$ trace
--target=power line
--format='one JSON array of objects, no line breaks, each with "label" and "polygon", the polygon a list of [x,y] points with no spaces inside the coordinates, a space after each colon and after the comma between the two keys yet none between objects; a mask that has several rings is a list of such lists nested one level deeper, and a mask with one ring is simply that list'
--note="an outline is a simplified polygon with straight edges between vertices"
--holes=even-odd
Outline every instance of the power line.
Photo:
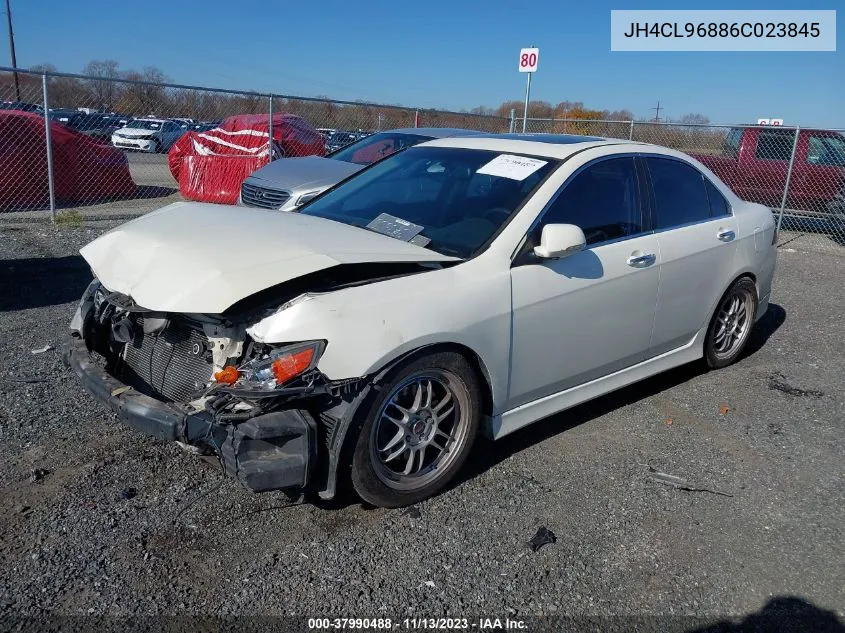
[{"label": "power line", "polygon": [[659,122],[660,120],[659,114],[661,109],[660,101],[658,100],[657,102],[657,106],[653,108],[650,109],[655,110],[655,115],[654,122]]},{"label": "power line", "polygon": [[[6,10],[7,16],[8,34],[10,46],[11,60],[11,64],[13,68],[17,68],[12,22],[9,0],[6,0]],[[16,100],[20,102],[20,91],[18,73],[13,72],[15,88]]]}]

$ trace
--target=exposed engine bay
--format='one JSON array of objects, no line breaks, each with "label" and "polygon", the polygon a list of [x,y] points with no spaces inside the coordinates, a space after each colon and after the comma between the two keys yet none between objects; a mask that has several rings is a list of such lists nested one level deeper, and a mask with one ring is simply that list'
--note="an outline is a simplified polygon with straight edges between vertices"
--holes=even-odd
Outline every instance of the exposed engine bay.
[{"label": "exposed engine bay", "polygon": [[[145,308],[124,294],[107,290],[97,279],[91,283],[70,326],[79,351],[88,356],[84,363],[70,349],[68,360],[92,392],[97,390],[82,375],[100,370],[99,380],[112,380],[116,386],[109,391],[110,406],[130,421],[125,400],[146,403],[134,426],[163,439],[172,439],[195,452],[218,455],[225,470],[253,491],[312,487],[328,498],[334,494],[334,473],[345,432],[368,384],[366,376],[331,381],[315,367],[328,342],[322,340],[273,345],[254,340],[248,333],[250,325],[324,292],[430,270],[431,264],[400,263],[347,265],[321,271],[275,286],[241,301],[219,315],[166,313]],[[150,416],[151,407],[168,413]],[[161,423],[157,429],[151,418]]]}]

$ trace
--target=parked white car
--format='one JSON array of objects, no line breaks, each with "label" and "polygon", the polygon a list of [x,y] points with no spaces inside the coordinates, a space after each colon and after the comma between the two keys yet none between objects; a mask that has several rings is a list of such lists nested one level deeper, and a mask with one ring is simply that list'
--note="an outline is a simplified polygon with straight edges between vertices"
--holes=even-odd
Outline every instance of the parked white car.
[{"label": "parked white car", "polygon": [[464,464],[480,431],[497,440],[530,423],[662,371],[700,359],[713,369],[738,359],[756,322],[767,309],[776,259],[776,228],[770,209],[741,201],[703,165],[675,150],[624,141],[572,136],[490,135],[429,141],[379,161],[291,214],[195,203],[177,203],[112,230],[80,250],[95,274],[72,321],[67,361],[88,389],[134,427],[158,437],[218,454],[226,470],[252,490],[304,488],[332,498],[339,477],[348,478],[365,501],[388,508],[413,503],[439,492]]},{"label": "parked white car", "polygon": [[238,205],[285,211],[294,210],[332,186],[362,169],[366,166],[393,153],[435,138],[475,135],[479,132],[456,128],[406,128],[377,133],[352,143],[327,156],[285,157],[269,163],[254,172],[243,181],[237,201]]},{"label": "parked white car", "polygon": [[148,119],[135,119],[131,121],[124,127],[115,131],[111,138],[112,145],[119,148],[139,150],[149,152],[156,153],[169,151],[172,146],[186,131],[179,123],[169,120],[146,118]]}]

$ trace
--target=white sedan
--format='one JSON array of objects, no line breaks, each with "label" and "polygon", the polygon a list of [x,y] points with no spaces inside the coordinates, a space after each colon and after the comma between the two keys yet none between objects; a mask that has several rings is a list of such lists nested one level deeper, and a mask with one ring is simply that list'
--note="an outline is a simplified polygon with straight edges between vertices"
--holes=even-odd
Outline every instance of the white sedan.
[{"label": "white sedan", "polygon": [[120,148],[137,150],[154,153],[167,152],[172,146],[187,130],[179,122],[168,120],[147,118],[149,119],[134,119],[121,128],[113,132],[111,139],[113,146]]},{"label": "white sedan", "polygon": [[364,501],[387,508],[413,503],[439,492],[467,460],[479,431],[497,439],[537,420],[673,367],[702,359],[711,369],[726,366],[740,357],[753,326],[767,309],[776,259],[776,228],[770,209],[741,201],[703,165],[678,151],[625,141],[575,136],[493,135],[430,141],[381,160],[292,213],[270,214],[263,210],[179,202],[114,229],[81,249],[95,276],[73,318],[67,360],[87,389],[137,429],[219,457],[226,471],[252,490],[299,489],[333,497],[338,479],[349,479]]}]

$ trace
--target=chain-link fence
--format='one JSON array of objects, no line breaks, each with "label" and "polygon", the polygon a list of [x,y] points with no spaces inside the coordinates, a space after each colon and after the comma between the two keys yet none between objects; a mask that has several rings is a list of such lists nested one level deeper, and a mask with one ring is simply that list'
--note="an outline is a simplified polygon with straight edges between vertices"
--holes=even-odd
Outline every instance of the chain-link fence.
[{"label": "chain-link fence", "polygon": [[[323,155],[373,133],[400,128],[451,127],[493,132],[508,132],[510,118],[437,110],[218,89],[56,73],[46,73],[0,68],[0,143],[4,145],[0,178],[0,212],[35,210],[78,210],[92,211],[91,207],[140,213],[182,198],[197,182],[187,183],[173,147],[190,133],[200,152],[228,162],[229,174],[247,174],[279,156]],[[218,132],[228,118],[241,114],[247,129]],[[232,167],[240,158],[241,166]]]},{"label": "chain-link fence", "polygon": [[[55,73],[39,73],[0,68],[0,162],[0,211],[75,209],[96,206],[139,213],[181,198],[186,189],[175,166],[173,146],[185,138],[209,138],[218,145],[202,151],[216,156],[225,149],[229,160],[249,156],[246,169],[251,170],[279,155],[324,154],[372,133],[399,128],[451,127],[499,133],[522,130],[523,121],[513,111],[506,117],[197,87]],[[698,125],[648,122],[534,118],[525,120],[526,133],[559,133],[627,139],[675,148],[695,157],[713,171],[743,199],[768,205],[778,217],[782,243],[800,236],[817,246],[837,248],[845,244],[845,133],[841,130],[755,126]],[[222,122],[235,115],[257,115],[263,126],[249,132],[254,142],[247,148],[234,135],[213,137]],[[290,125],[290,115],[303,123],[291,126],[290,135],[280,128]],[[305,133],[312,135],[314,142],[301,142]]]},{"label": "chain-link fence", "polygon": [[[563,133],[625,139],[673,148],[693,156],[721,178],[741,199],[769,206],[778,217],[781,244],[801,237],[803,244],[825,248],[838,248],[845,245],[845,130],[753,125],[716,125],[623,121],[604,121],[569,119],[526,119],[526,133]],[[522,121],[517,121],[517,127],[521,130]]]}]

